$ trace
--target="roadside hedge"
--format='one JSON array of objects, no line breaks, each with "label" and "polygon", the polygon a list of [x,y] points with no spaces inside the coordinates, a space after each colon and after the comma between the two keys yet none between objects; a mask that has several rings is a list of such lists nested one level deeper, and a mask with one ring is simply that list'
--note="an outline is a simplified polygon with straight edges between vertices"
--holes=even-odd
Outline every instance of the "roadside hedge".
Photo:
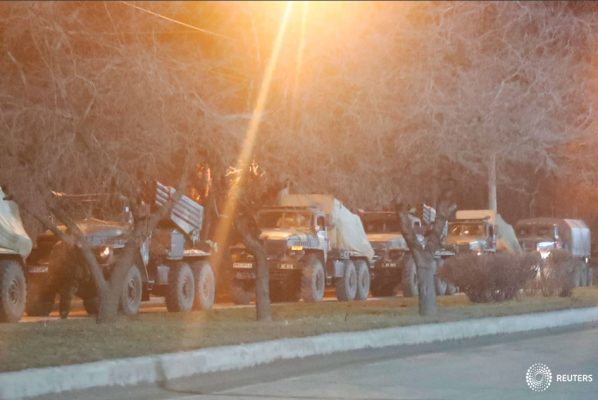
[{"label": "roadside hedge", "polygon": [[535,267],[538,261],[538,257],[532,254],[522,255],[516,255],[504,253],[476,255],[475,253],[467,253],[458,255],[447,259],[443,268],[438,274],[440,278],[452,283],[468,296],[471,301],[476,303],[497,302],[513,299],[532,279],[535,275]]}]

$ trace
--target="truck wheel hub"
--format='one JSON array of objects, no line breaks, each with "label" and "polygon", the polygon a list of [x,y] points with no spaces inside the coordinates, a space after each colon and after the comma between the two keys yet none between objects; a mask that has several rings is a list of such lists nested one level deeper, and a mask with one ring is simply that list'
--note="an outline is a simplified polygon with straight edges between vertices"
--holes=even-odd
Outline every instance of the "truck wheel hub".
[{"label": "truck wheel hub", "polygon": [[10,283],[9,285],[8,292],[8,296],[9,302],[13,304],[17,304],[19,302],[21,289],[20,285],[17,279],[13,279]]}]

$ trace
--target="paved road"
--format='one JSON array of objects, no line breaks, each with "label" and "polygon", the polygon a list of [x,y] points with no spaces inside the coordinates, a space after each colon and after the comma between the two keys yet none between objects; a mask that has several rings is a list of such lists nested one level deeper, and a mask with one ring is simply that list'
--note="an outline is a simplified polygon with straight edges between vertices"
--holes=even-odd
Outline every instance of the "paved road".
[{"label": "paved road", "polygon": [[[50,399],[120,399],[137,400],[146,399],[211,400],[262,400],[285,399],[301,400],[362,399],[374,400],[417,399],[548,399],[587,400],[598,399],[598,325],[581,329],[563,329],[550,332],[494,337],[441,344],[360,351],[296,361],[277,362],[272,365],[229,373],[222,373],[170,382],[162,387],[148,385],[132,388],[95,390],[45,398]],[[525,373],[530,365],[541,361],[552,369],[553,383],[547,391],[540,393],[532,392],[525,383]],[[557,374],[593,374],[593,383],[560,383],[554,381]]]}]

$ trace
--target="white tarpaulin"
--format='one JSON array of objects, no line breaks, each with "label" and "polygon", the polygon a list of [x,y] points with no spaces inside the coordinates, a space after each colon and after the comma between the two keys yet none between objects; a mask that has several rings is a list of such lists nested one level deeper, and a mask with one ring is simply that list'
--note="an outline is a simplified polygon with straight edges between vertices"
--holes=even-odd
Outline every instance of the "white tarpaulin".
[{"label": "white tarpaulin", "polygon": [[30,253],[32,248],[32,241],[26,233],[21,220],[17,204],[12,201],[4,200],[5,195],[0,188],[0,253],[16,253],[26,258]]},{"label": "white tarpaulin", "polygon": [[505,251],[518,254],[522,253],[522,249],[517,239],[516,234],[514,228],[503,219],[501,215],[497,214],[496,216],[497,234],[497,251]]},{"label": "white tarpaulin", "polygon": [[360,218],[347,209],[340,201],[331,196],[327,195],[314,194],[306,195],[293,194],[281,196],[280,203],[283,206],[308,207],[315,207],[322,211],[328,215],[329,224],[328,235],[332,249],[338,249],[347,250],[354,255],[366,257],[368,259],[372,259],[374,255],[374,251],[368,239]]}]

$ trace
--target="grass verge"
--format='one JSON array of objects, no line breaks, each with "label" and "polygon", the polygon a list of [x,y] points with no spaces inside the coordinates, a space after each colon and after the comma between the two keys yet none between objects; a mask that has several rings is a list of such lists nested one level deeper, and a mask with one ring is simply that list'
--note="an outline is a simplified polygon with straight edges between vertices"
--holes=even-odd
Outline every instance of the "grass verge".
[{"label": "grass verge", "polygon": [[571,298],[548,297],[528,297],[503,303],[473,304],[463,295],[438,297],[438,314],[433,317],[420,317],[417,313],[417,299],[397,297],[361,302],[342,303],[338,302],[279,304],[273,306],[273,321],[265,323],[256,322],[254,307],[223,309],[183,314],[167,313],[140,314],[134,317],[122,317],[114,324],[98,325],[90,318],[19,324],[0,324],[0,371],[5,371],[79,363],[107,359],[189,350],[212,346],[237,344],[289,337],[301,337],[333,332],[362,330],[486,317],[510,315],[583,307],[598,306],[598,288],[581,288],[576,290]]}]

